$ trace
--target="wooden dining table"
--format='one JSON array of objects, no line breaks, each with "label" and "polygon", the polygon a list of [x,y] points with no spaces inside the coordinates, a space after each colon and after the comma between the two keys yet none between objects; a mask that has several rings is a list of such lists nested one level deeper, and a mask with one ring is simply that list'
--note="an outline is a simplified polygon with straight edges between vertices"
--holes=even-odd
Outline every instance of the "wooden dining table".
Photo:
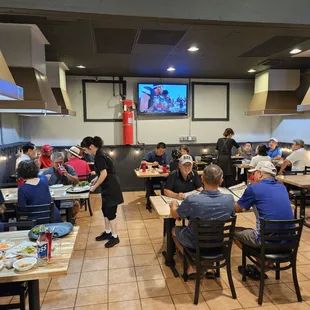
[{"label": "wooden dining table", "polygon": [[[74,227],[72,232],[68,235],[61,239],[62,240],[61,247],[61,255],[53,258],[53,251],[52,256],[47,265],[40,267],[35,266],[35,267],[28,271],[23,272],[19,272],[14,269],[10,269],[2,268],[0,271],[0,283],[22,282],[24,281],[28,282],[29,298],[29,309],[34,310],[40,310],[40,299],[39,280],[52,277],[66,276],[68,271],[70,259],[72,255],[79,229],[79,227]],[[29,231],[24,230],[22,231],[13,231],[0,233],[0,239],[14,242],[16,246],[25,241],[29,241],[28,234]]]},{"label": "wooden dining table", "polygon": [[[169,171],[166,173],[162,173],[162,171],[156,168],[150,171],[146,170],[147,171],[143,172],[142,169],[134,169],[134,170],[136,177],[141,178],[153,178],[164,177],[168,177],[170,173]],[[203,170],[199,170],[197,171],[198,175],[202,175],[203,174]]]},{"label": "wooden dining table", "polygon": [[[279,182],[287,184],[292,185],[300,189],[300,216],[304,216],[305,218],[306,199],[306,195],[309,191],[310,189],[310,175],[279,175],[275,177]],[[310,224],[305,221],[305,226],[309,228],[310,228]]]}]

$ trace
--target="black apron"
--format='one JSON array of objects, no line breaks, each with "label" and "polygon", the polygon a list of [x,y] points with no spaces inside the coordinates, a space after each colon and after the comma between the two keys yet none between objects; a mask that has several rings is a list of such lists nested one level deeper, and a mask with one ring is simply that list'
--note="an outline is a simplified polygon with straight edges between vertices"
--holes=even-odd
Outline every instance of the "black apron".
[{"label": "black apron", "polygon": [[223,170],[223,174],[224,176],[233,175],[233,170],[231,154],[231,150],[228,149],[227,144],[227,139],[221,139],[222,143],[219,150],[218,151],[218,161],[217,163],[219,167]]}]

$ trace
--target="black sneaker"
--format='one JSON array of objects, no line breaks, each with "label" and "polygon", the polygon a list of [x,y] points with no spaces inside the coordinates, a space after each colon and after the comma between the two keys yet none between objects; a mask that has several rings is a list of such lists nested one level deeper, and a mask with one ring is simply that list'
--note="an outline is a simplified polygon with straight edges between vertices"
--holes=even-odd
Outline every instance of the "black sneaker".
[{"label": "black sneaker", "polygon": [[110,240],[112,237],[112,233],[108,233],[104,232],[103,233],[95,238],[97,240],[95,241],[99,241]]},{"label": "black sneaker", "polygon": [[116,237],[111,237],[107,243],[105,245],[106,248],[110,248],[113,247],[119,243],[120,241],[118,237],[114,238]]}]

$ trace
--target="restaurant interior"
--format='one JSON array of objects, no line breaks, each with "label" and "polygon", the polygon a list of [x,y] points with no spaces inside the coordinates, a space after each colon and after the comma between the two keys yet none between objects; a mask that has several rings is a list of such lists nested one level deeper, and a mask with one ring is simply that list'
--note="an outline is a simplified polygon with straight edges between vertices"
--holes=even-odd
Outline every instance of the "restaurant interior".
[{"label": "restaurant interior", "polygon": [[[191,7],[185,0],[166,2],[136,1],[131,5],[121,0],[110,3],[77,0],[62,2],[1,0],[0,5],[0,188],[4,197],[0,204],[0,309],[136,310],[143,309],[193,309],[226,310],[241,309],[264,310],[310,309],[310,209],[308,191],[310,187],[310,156],[299,173],[290,159],[299,147],[306,152],[310,143],[310,24],[307,14],[310,4],[304,3],[292,9],[288,0],[282,0],[282,11],[273,3],[261,0],[259,4],[235,0],[227,2],[193,0]],[[200,221],[186,216],[173,219],[172,204],[176,199],[181,207],[184,198],[166,197],[167,179],[172,173],[171,162],[176,159],[178,172],[182,164],[190,163],[193,175],[206,181],[208,168],[220,164],[219,142],[225,130],[231,128],[237,145],[228,156],[231,167],[232,187],[223,184],[218,193],[232,196],[235,205],[246,191],[257,182],[251,159],[263,144],[269,151],[271,141],[281,150],[280,157],[268,159],[277,172],[272,176],[286,191],[292,217],[284,252],[270,255],[267,244],[258,260],[243,260],[247,247],[239,248],[233,237],[235,227],[255,228],[260,218],[253,209],[232,215],[229,233],[221,235],[223,253],[203,256],[196,248],[196,258],[210,260],[207,271],[192,278],[187,276],[187,251],[181,252],[173,234],[174,226],[185,229],[190,222],[197,224],[197,242]],[[24,164],[33,165],[40,183],[44,178],[52,203],[33,212],[48,213],[48,219],[31,216],[26,211],[28,204],[21,205],[22,190],[30,178],[23,177]],[[115,174],[121,192],[116,215],[107,217],[103,206],[109,199],[103,185],[97,184],[103,170],[110,181]],[[79,174],[68,170],[72,157],[85,163],[87,172]],[[262,258],[274,260],[272,266],[252,273],[248,270],[249,263],[260,266]],[[111,247],[97,239],[103,231],[118,240]],[[190,159],[172,155],[182,144],[189,148]],[[210,226],[204,226],[205,234],[215,233],[219,226],[215,222]],[[53,223],[54,207],[62,223]],[[45,262],[40,251],[46,241],[47,247]],[[246,157],[245,149],[247,142],[251,145],[250,158]],[[42,164],[41,157],[48,156],[49,165]],[[102,146],[95,141],[98,136],[104,141]],[[150,182],[156,196],[148,192]],[[166,155],[158,155],[157,150],[163,150]],[[35,152],[34,156],[28,156],[28,150]],[[159,157],[164,161],[153,165]],[[117,192],[117,186],[112,188],[113,195]],[[285,270],[275,270],[282,264]]]}]

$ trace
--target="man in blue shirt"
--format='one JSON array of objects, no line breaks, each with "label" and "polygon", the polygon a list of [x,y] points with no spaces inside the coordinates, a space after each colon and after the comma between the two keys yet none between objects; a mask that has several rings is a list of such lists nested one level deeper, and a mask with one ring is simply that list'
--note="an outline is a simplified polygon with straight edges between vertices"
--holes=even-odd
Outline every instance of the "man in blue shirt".
[{"label": "man in blue shirt", "polygon": [[[144,164],[148,166],[157,167],[160,165],[164,165],[164,164],[168,165],[168,157],[166,153],[166,144],[163,142],[159,142],[156,147],[156,151],[152,151],[146,154],[141,162],[141,165]],[[154,191],[154,184],[161,184],[159,183],[165,179],[163,178],[150,178],[146,179],[146,199],[147,197],[146,209],[148,209],[150,213],[152,209],[151,207],[151,203],[149,197],[152,196],[156,196],[155,192]]]},{"label": "man in blue shirt", "polygon": [[[222,194],[218,189],[221,185],[223,181],[223,171],[218,165],[209,165],[204,170],[202,180],[203,180],[204,188],[199,195],[192,195],[186,198],[179,207],[177,200],[170,203],[171,215],[174,218],[189,218],[189,223],[187,227],[175,227],[172,232],[175,244],[179,250],[183,253],[183,247],[195,249],[194,220],[196,218],[203,220],[220,220],[224,221],[230,218],[234,210],[234,197],[230,194]],[[195,271],[191,265],[188,270],[188,273],[193,279]]]},{"label": "man in blue shirt", "polygon": [[278,140],[276,138],[272,137],[269,141],[269,147],[267,149],[267,155],[273,160],[280,160],[282,156],[282,151],[280,147],[278,145]]},{"label": "man in blue shirt", "polygon": [[[235,204],[235,212],[239,212],[246,211],[253,207],[256,218],[256,229],[236,227],[235,232],[235,242],[238,247],[242,248],[242,244],[252,247],[257,248],[261,247],[260,224],[259,218],[263,218],[267,220],[293,220],[294,218],[292,209],[287,190],[285,186],[274,179],[277,173],[276,167],[270,161],[262,161],[253,169],[248,172],[255,172],[254,177],[255,183],[251,185],[247,188],[239,201]],[[277,228],[275,224],[273,227]]]}]

